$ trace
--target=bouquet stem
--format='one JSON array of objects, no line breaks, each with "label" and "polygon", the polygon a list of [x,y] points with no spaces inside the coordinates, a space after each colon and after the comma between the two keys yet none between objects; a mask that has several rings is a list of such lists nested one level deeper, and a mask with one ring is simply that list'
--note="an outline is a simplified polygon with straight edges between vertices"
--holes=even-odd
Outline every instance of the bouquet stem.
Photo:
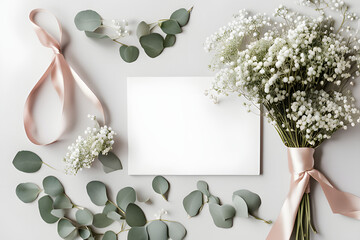
[{"label": "bouquet stem", "polygon": [[295,233],[295,239],[298,240],[310,240],[310,230],[311,228],[314,233],[317,233],[316,230],[313,225],[311,219],[311,212],[310,195],[309,193],[305,193],[300,204],[297,215],[295,225],[296,226]]}]

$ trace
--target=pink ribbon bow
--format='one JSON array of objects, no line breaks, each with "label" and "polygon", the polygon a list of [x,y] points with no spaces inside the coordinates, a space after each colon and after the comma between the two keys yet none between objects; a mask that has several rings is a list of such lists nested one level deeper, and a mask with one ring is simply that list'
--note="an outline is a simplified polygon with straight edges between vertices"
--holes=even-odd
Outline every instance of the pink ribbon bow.
[{"label": "pink ribbon bow", "polygon": [[292,175],[290,190],[281,210],[279,217],[278,217],[266,239],[269,240],[286,240],[290,239],[298,209],[303,195],[307,190],[309,185],[309,181],[312,176],[315,180],[320,184],[333,212],[339,214],[360,220],[360,198],[348,193],[343,192],[338,190],[328,181],[324,175],[314,168],[314,160],[313,155],[315,151],[313,148],[288,148],[288,157],[289,169]]},{"label": "pink ribbon bow", "polygon": [[[42,9],[34,9],[29,16],[31,22],[33,23],[34,29],[42,45],[46,47],[51,48],[54,52],[54,58],[46,71],[31,91],[25,103],[24,116],[24,127],[27,136],[32,143],[39,145],[47,145],[56,142],[64,132],[67,127],[66,108],[71,106],[69,91],[71,81],[75,81],[83,92],[93,103],[100,111],[105,122],[105,116],[103,108],[100,101],[96,96],[69,65],[61,52],[60,43],[56,40],[47,32],[34,22],[34,18],[37,13],[42,12],[51,13]],[[33,137],[33,132],[37,130],[33,120],[32,111],[33,102],[36,97],[36,92],[45,81],[50,74],[51,80],[62,103],[62,128],[58,137],[54,140],[47,143],[41,143]],[[62,28],[59,22],[55,17],[59,27],[60,33],[60,42],[62,35]]]}]

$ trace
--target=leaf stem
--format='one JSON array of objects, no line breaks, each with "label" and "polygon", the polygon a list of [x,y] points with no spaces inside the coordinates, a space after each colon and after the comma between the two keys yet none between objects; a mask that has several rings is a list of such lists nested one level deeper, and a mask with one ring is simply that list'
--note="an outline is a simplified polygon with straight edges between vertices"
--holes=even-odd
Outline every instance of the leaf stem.
[{"label": "leaf stem", "polygon": [[129,46],[115,39],[112,39],[113,41],[121,45],[128,47]]},{"label": "leaf stem", "polygon": [[194,5],[187,11],[190,13],[191,13],[194,7]]},{"label": "leaf stem", "polygon": [[45,162],[42,162],[43,164],[54,170],[59,171],[61,171],[53,167]]},{"label": "leaf stem", "polygon": [[259,217],[255,215],[251,214],[249,215],[256,219],[262,221],[267,224],[272,224],[272,221],[270,220],[266,220]]},{"label": "leaf stem", "polygon": [[116,205],[118,204],[116,204],[110,200],[108,200],[108,202],[117,208],[126,219],[126,214],[121,208]]}]

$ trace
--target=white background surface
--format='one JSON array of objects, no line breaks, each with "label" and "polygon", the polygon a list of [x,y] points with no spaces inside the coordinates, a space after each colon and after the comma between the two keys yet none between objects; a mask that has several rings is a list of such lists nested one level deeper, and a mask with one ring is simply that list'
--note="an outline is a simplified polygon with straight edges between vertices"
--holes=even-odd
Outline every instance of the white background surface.
[{"label": "white background surface", "polygon": [[134,77],[127,80],[128,148],[129,175],[258,175],[260,171],[260,118],[259,111],[249,114],[243,104],[246,99],[235,96],[230,97],[216,105],[203,94],[209,87],[214,78],[210,77],[170,77],[156,78],[143,77],[139,78]]},{"label": "white background surface", "polygon": [[[287,169],[286,150],[272,127],[264,122],[263,143],[262,176],[199,177],[193,176],[179,177],[168,177],[171,187],[168,203],[151,191],[152,176],[128,176],[126,170],[105,175],[98,164],[74,178],[44,167],[38,174],[24,174],[15,170],[11,162],[17,151],[25,149],[35,151],[47,162],[61,169],[63,165],[61,160],[66,152],[66,148],[89,123],[86,118],[87,113],[96,113],[78,90],[74,103],[76,110],[76,119],[73,130],[62,142],[46,147],[33,146],[25,136],[22,120],[23,106],[28,93],[51,61],[52,51],[41,46],[28,19],[30,9],[41,7],[52,11],[60,20],[70,41],[65,51],[66,58],[102,99],[110,113],[110,125],[118,132],[115,152],[120,156],[125,169],[127,169],[126,76],[212,76],[207,67],[211,57],[201,49],[205,38],[231,19],[231,15],[239,9],[247,8],[253,11],[263,11],[271,13],[273,9],[286,0],[260,1],[229,0],[217,1],[204,0],[198,1],[181,1],[155,0],[127,1],[17,0],[1,0],[0,5],[1,12],[0,65],[0,110],[1,114],[0,135],[1,156],[0,177],[0,192],[1,214],[0,221],[1,239],[11,240],[26,239],[60,239],[57,235],[55,225],[48,225],[41,220],[36,204],[25,204],[19,201],[14,193],[17,183],[30,181],[40,184],[44,177],[51,174],[57,176],[63,183],[69,196],[78,204],[86,206],[95,211],[101,211],[92,204],[86,194],[85,186],[89,181],[97,179],[106,183],[111,190],[109,195],[114,199],[118,190],[129,185],[142,193],[152,195],[153,205],[143,206],[150,219],[159,209],[164,208],[169,211],[169,218],[182,222],[188,230],[188,240],[207,239],[239,239],[264,240],[271,226],[251,219],[235,219],[233,228],[227,230],[215,228],[206,206],[199,217],[188,219],[182,207],[182,199],[196,187],[196,180],[203,179],[208,182],[213,193],[221,198],[224,203],[230,203],[232,192],[239,189],[246,188],[261,194],[263,204],[258,214],[263,218],[275,220],[278,214],[288,189],[289,174]],[[76,29],[73,23],[73,19],[77,12],[86,9],[95,9],[105,18],[128,18],[132,27],[141,20],[151,21],[170,16],[173,11],[181,7],[189,7],[195,5],[189,25],[185,27],[174,48],[168,49],[157,59],[150,59],[143,54],[135,64],[125,64],[118,55],[118,47],[114,42],[90,40]],[[346,132],[340,130],[332,139],[321,146],[316,152],[316,167],[325,173],[337,187],[360,196],[360,147],[360,128],[357,127]],[[312,239],[331,240],[343,239],[352,240],[360,238],[360,222],[338,215],[333,215],[319,186],[313,183],[312,192],[312,202],[315,210],[314,218],[319,234]],[[46,131],[52,132],[57,123],[60,105],[52,88],[47,85],[42,96],[41,108],[36,108],[36,118],[42,126],[42,135]],[[353,9],[360,11],[360,2],[352,0]],[[360,88],[356,87],[356,95],[360,99]],[[287,1],[291,6],[297,7],[292,1]],[[127,239],[124,234],[120,239]]]}]

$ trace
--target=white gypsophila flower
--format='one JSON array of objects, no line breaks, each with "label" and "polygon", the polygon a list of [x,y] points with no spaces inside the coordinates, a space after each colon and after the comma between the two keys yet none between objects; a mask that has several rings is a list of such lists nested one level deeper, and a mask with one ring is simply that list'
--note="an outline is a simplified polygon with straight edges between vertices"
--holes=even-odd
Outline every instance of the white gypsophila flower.
[{"label": "white gypsophila flower", "polygon": [[75,143],[71,144],[68,148],[69,151],[63,159],[66,165],[65,168],[65,173],[71,175],[75,175],[84,168],[90,168],[94,160],[101,154],[106,155],[111,150],[114,143],[114,136],[116,133],[109,127],[105,125],[100,127],[99,123],[97,122],[96,117],[92,115],[87,115],[94,123],[94,127],[88,127],[85,131],[85,137],[80,136],[76,139]]}]

